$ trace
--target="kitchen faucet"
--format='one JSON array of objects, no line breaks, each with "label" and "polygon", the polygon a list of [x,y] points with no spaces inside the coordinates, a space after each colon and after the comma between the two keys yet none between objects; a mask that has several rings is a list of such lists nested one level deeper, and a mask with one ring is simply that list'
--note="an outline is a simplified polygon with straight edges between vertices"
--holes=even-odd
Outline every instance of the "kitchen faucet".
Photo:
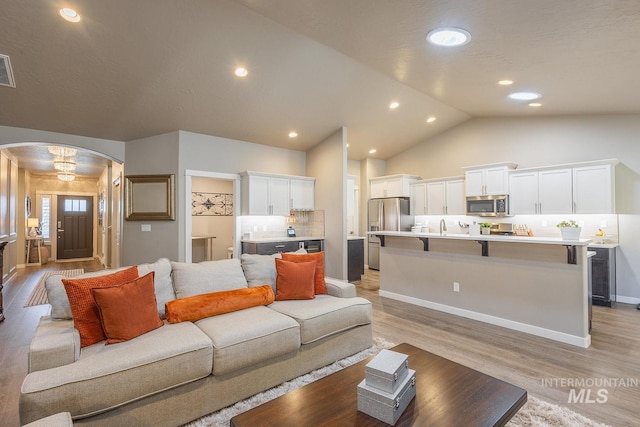
[{"label": "kitchen faucet", "polygon": [[446,232],[447,230],[445,219],[441,219],[440,224],[440,235],[443,235],[443,232]]}]

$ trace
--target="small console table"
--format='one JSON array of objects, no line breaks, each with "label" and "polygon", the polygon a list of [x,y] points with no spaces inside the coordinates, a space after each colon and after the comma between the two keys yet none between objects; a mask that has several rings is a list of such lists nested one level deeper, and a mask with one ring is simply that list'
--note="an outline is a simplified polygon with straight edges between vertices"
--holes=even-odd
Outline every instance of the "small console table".
[{"label": "small console table", "polygon": [[[41,265],[42,263],[41,255],[41,250],[43,239],[41,236],[36,236],[34,237],[30,236],[26,236],[25,239],[27,243],[26,257],[25,264],[29,265],[30,264],[34,264]],[[38,257],[38,263],[29,263],[31,249],[32,247],[32,242],[37,247]]]}]

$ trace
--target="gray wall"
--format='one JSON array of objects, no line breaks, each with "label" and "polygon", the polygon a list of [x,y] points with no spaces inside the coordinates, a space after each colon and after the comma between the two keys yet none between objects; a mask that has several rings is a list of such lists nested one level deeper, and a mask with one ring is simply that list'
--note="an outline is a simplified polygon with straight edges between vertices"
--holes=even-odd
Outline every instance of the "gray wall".
[{"label": "gray wall", "polygon": [[525,118],[482,118],[470,120],[388,160],[386,174],[406,173],[419,175],[425,178],[433,178],[460,175],[464,166],[478,165],[506,161],[515,161],[522,168],[613,158],[620,159],[616,175],[616,194],[619,217],[619,247],[617,253],[618,292],[625,302],[635,303],[640,301],[640,198],[640,115],[619,115],[615,116],[580,116]]},{"label": "gray wall", "polygon": [[346,154],[347,129],[343,127],[334,134],[316,146],[307,153],[307,175],[316,177],[315,196],[315,210],[325,210],[325,271],[327,276],[343,280],[347,280],[347,269],[346,196],[347,165]]},{"label": "gray wall", "polygon": [[[171,260],[179,260],[179,243],[185,244],[178,241],[179,229],[179,221],[125,221],[123,223],[122,248],[122,265],[131,265],[155,261],[160,258],[165,257]],[[177,184],[179,175],[178,170],[178,156],[179,132],[172,132],[167,134],[126,142],[126,159],[124,171],[125,176],[136,175],[174,174],[176,179],[176,205],[181,206],[178,201],[182,199],[183,189]],[[151,232],[141,232],[141,224],[151,224]]]}]

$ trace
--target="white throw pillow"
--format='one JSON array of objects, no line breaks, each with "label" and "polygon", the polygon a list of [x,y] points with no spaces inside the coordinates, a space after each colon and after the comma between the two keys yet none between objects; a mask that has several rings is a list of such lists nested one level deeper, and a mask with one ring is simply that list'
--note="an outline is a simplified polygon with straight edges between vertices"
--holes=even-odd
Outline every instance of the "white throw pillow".
[{"label": "white throw pillow", "polygon": [[206,261],[198,263],[190,263],[172,262],[172,271],[175,293],[177,298],[183,298],[196,295],[214,292],[244,288],[248,287],[239,259],[226,259],[215,261]]}]

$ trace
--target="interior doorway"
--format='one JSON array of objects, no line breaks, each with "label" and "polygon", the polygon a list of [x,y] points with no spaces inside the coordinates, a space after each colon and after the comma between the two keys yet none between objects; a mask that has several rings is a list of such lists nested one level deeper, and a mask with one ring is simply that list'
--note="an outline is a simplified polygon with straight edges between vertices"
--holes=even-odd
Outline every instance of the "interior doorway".
[{"label": "interior doorway", "polygon": [[236,251],[236,221],[238,209],[239,176],[227,174],[215,174],[203,172],[191,172],[192,175],[187,175],[187,184],[188,190],[186,195],[188,199],[185,225],[187,238],[186,247],[186,262],[197,262],[230,258]]}]

